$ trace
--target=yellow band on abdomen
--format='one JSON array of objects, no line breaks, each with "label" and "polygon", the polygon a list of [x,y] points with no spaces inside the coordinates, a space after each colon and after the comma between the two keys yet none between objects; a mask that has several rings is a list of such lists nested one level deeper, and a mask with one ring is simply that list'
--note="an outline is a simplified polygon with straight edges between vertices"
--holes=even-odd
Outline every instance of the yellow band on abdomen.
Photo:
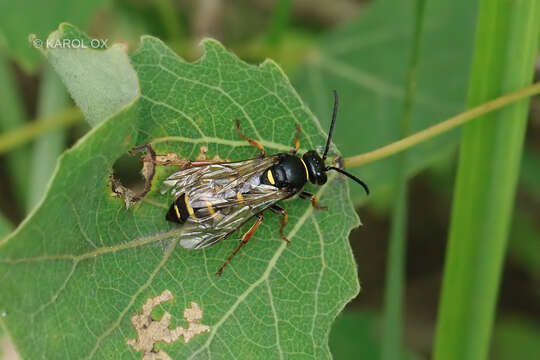
[{"label": "yellow band on abdomen", "polygon": [[189,202],[189,198],[187,193],[186,192],[184,200],[186,205],[186,207],[190,216],[193,216],[191,217],[196,218],[194,211],[194,210],[190,204]]},{"label": "yellow band on abdomen", "polygon": [[174,209],[176,213],[178,220],[183,220],[181,219],[181,215],[180,213],[177,205],[175,203],[174,205]]}]

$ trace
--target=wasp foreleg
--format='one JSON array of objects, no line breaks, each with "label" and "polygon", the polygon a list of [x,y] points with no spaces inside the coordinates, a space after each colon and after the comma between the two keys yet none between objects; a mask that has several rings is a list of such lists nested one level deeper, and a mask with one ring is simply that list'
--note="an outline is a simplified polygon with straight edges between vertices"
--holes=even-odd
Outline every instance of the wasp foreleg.
[{"label": "wasp foreleg", "polygon": [[229,264],[231,260],[236,254],[250,239],[254,234],[257,229],[262,222],[264,218],[264,217],[263,213],[260,213],[256,215],[258,218],[257,220],[251,227],[242,237],[240,244],[238,246],[228,258],[220,268],[217,272],[216,275],[220,276],[221,275],[224,268]]},{"label": "wasp foreleg", "polygon": [[296,154],[299,149],[300,145],[301,126],[300,124],[299,124],[297,124],[297,130],[294,142],[294,147],[292,151],[293,154]]},{"label": "wasp foreleg", "polygon": [[299,196],[300,198],[308,200],[311,200],[312,205],[315,209],[320,210],[327,210],[327,207],[318,205],[318,199],[316,195],[303,191],[299,194]]},{"label": "wasp foreleg", "polygon": [[255,140],[248,138],[240,129],[240,123],[238,119],[235,119],[236,127],[238,133],[241,138],[247,141],[252,145],[261,151],[260,157],[262,158],[265,157],[266,153],[264,148],[260,143]]},{"label": "wasp foreleg", "polygon": [[282,239],[288,243],[290,243],[290,242],[287,237],[285,237],[284,233],[284,229],[288,221],[288,216],[286,210],[277,205],[273,205],[268,208],[277,214],[281,214],[283,216],[280,229],[280,235]]}]

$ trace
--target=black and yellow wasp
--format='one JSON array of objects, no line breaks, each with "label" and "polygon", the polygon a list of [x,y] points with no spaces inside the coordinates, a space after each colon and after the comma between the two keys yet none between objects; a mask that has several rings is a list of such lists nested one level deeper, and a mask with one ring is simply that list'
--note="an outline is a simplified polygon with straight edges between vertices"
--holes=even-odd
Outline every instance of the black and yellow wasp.
[{"label": "black and yellow wasp", "polygon": [[218,276],[239,250],[249,241],[264,218],[263,212],[268,209],[283,216],[280,231],[281,238],[288,242],[283,232],[288,220],[287,212],[276,203],[298,194],[301,199],[310,199],[315,209],[327,209],[318,205],[316,196],[302,190],[308,181],[316,185],[326,184],[327,178],[326,171],[333,170],[342,173],[362,185],[369,195],[368,187],[361,180],[337,167],[325,165],[338,109],[338,95],[334,90],[334,106],[332,120],[326,146],[322,157],[314,150],[307,151],[302,157],[298,156],[300,129],[298,124],[294,147],[290,152],[267,155],[262,145],[256,141],[247,137],[241,132],[238,119],[236,125],[239,136],[261,151],[260,157],[234,162],[192,161],[183,169],[170,175],[163,183],[161,191],[172,195],[175,199],[166,215],[168,221],[183,224],[183,230],[180,236],[180,246],[189,249],[201,249],[212,245],[224,239],[253,217],[258,219],[243,236],[238,246],[217,272]]}]

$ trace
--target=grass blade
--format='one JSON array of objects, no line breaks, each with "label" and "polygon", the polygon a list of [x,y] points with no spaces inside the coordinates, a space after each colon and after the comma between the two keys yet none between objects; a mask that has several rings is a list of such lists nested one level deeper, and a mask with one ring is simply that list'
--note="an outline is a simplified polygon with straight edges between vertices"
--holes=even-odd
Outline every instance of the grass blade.
[{"label": "grass blade", "polygon": [[[392,222],[389,243],[384,301],[384,312],[383,321],[384,331],[381,358],[385,360],[398,359],[403,355],[403,336],[403,305],[405,277],[406,238],[407,230],[408,204],[407,197],[408,193],[406,167],[407,153],[405,152],[400,155],[399,166],[396,179],[397,195],[392,214]],[[410,130],[414,102],[416,94],[417,72],[420,55],[420,48],[425,0],[417,0],[414,29],[413,45],[407,77],[407,85],[401,122],[400,126],[402,138],[406,137]]]},{"label": "grass blade", "polygon": [[[486,115],[464,126],[447,253],[434,352],[435,360],[453,359],[478,360],[486,359],[493,320],[500,275],[505,252],[525,131],[529,100],[524,100],[497,112]],[[526,1],[484,0],[480,2],[475,52],[469,91],[469,108],[499,95],[519,88],[531,82],[537,50],[540,25],[540,2],[532,0]]]},{"label": "grass blade", "polygon": [[[26,207],[27,213],[37,204],[45,192],[45,189],[56,164],[56,160],[65,147],[65,130],[61,128],[44,134],[36,140],[33,148],[32,161],[30,172],[30,179]],[[38,109],[38,118],[42,119],[63,110],[69,103],[69,98],[64,86],[60,79],[51,67],[47,67],[44,72],[40,89]]]},{"label": "grass blade", "polygon": [[[0,51],[0,129],[2,133],[5,133],[22,126],[26,123],[26,116],[21,99],[16,86],[7,58]],[[29,147],[22,147],[10,153],[6,156],[7,166],[14,189],[15,198],[18,203],[23,203],[26,198],[29,151]]]}]

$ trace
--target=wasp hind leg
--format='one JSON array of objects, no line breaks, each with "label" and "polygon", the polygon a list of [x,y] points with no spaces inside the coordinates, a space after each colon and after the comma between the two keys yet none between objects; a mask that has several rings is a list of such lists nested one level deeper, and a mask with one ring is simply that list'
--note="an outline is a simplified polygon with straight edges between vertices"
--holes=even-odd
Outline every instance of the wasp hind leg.
[{"label": "wasp hind leg", "polygon": [[283,216],[280,229],[280,235],[282,239],[288,243],[290,243],[289,239],[284,235],[284,231],[283,231],[288,221],[288,216],[286,210],[277,205],[273,205],[269,207],[272,211]]},{"label": "wasp hind leg", "polygon": [[248,142],[253,146],[260,150],[261,152],[259,157],[264,158],[266,154],[264,147],[258,142],[255,140],[248,138],[240,129],[240,123],[239,119],[235,119],[236,128],[238,133],[240,137]]},{"label": "wasp hind leg", "polygon": [[216,275],[221,276],[222,273],[224,268],[229,264],[232,259],[237,253],[250,239],[254,234],[259,226],[262,222],[264,218],[264,217],[263,213],[260,213],[256,215],[258,218],[257,220],[251,227],[242,237],[240,244],[238,246],[219,269],[216,274]]},{"label": "wasp hind leg", "polygon": [[300,198],[308,200],[311,200],[312,206],[317,210],[325,210],[329,209],[325,206],[322,206],[318,205],[318,199],[316,195],[303,191],[299,194],[299,196]]}]

